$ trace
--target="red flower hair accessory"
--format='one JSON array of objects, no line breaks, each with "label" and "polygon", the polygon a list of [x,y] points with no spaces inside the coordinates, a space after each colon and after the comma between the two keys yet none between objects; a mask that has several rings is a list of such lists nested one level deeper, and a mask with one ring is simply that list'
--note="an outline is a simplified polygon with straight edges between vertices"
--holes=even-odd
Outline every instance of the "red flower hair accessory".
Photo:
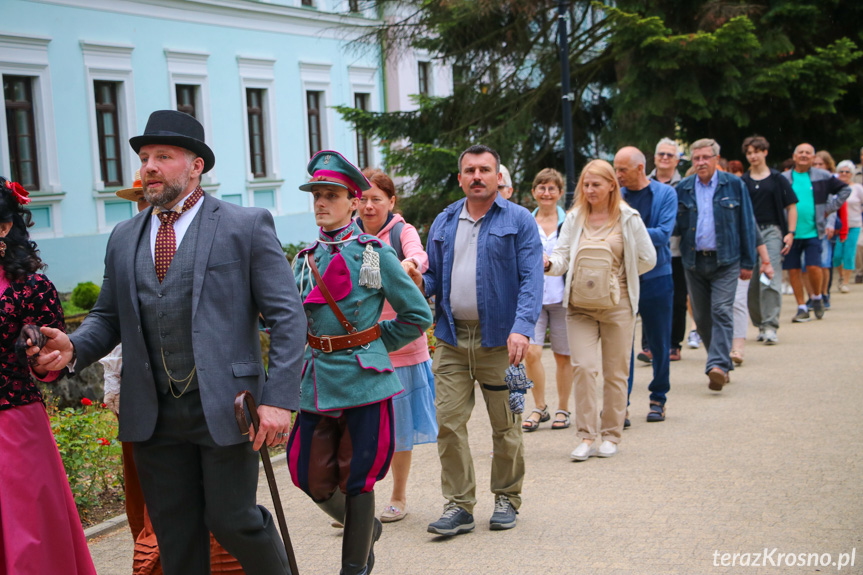
[{"label": "red flower hair accessory", "polygon": [[13,196],[20,205],[25,205],[30,203],[31,199],[29,198],[29,194],[25,188],[16,182],[11,182],[7,180],[6,182],[6,186],[11,192]]}]

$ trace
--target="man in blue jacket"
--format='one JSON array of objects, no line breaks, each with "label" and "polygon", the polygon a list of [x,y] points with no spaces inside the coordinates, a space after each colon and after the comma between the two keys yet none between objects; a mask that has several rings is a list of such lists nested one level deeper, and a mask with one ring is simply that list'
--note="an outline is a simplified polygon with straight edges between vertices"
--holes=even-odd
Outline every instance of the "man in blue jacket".
[{"label": "man in blue jacket", "polygon": [[676,188],[679,200],[677,226],[686,279],[698,332],[708,351],[706,370],[711,390],[720,391],[729,380],[728,374],[733,367],[730,355],[733,332],[733,306],[738,278],[746,280],[751,278],[756,256],[756,239],[754,214],[748,190],[740,178],[717,170],[720,147],[713,139],[699,139],[690,146],[690,154],[696,173],[682,180]]},{"label": "man in blue jacket", "polygon": [[[646,336],[648,348],[652,355],[653,379],[648,388],[650,392],[650,404],[647,422],[660,422],[665,420],[666,395],[670,388],[670,364],[669,349],[671,342],[672,308],[674,291],[671,263],[670,240],[677,214],[677,194],[672,186],[648,179],[645,171],[646,157],[635,147],[624,147],[614,157],[614,166],[623,197],[641,216],[657,252],[657,263],[655,267],[640,277],[639,313],[642,319],[642,332]],[[634,361],[630,361],[628,386],[631,395],[634,375]]]},{"label": "man in blue jacket", "polygon": [[497,192],[501,183],[499,154],[489,147],[474,144],[460,156],[458,179],[466,197],[448,206],[435,220],[428,235],[429,268],[423,276],[425,296],[434,296],[437,346],[433,360],[436,388],[437,419],[439,424],[438,447],[441,464],[442,494],[447,500],[441,519],[430,524],[427,531],[441,535],[455,535],[473,530],[476,483],[466,426],[474,406],[475,380],[480,384],[493,431],[493,458],[491,472],[491,490],[495,495],[495,508],[489,524],[492,530],[515,528],[525,469],[520,415],[510,412],[505,375],[508,365],[518,365],[524,358],[541,309],[543,286],[542,247],[535,221],[527,209],[503,199]]}]

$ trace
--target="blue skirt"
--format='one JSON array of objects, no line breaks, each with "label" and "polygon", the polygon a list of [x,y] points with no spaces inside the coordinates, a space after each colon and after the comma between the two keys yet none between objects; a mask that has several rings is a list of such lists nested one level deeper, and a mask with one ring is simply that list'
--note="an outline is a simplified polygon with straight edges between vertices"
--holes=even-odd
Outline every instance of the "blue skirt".
[{"label": "blue skirt", "polygon": [[431,360],[414,365],[394,368],[405,390],[393,398],[394,427],[395,435],[395,451],[411,451],[414,445],[436,442],[438,427],[436,422],[434,377],[431,370]]}]

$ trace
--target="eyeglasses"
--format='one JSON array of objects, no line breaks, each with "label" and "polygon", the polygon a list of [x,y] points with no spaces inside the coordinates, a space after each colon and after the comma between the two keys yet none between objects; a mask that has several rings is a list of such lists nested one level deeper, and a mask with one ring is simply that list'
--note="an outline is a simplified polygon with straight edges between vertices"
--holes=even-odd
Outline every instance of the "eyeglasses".
[{"label": "eyeglasses", "polygon": [[655,156],[663,158],[671,158],[676,156],[676,154],[668,152],[656,152]]},{"label": "eyeglasses", "polygon": [[711,159],[717,156],[715,155],[711,155],[707,156],[702,156],[692,157],[692,162],[693,164],[698,163],[702,163],[707,162]]},{"label": "eyeglasses", "polygon": [[841,169],[843,170],[838,170],[838,173],[841,174],[852,174],[852,171],[847,169]]}]

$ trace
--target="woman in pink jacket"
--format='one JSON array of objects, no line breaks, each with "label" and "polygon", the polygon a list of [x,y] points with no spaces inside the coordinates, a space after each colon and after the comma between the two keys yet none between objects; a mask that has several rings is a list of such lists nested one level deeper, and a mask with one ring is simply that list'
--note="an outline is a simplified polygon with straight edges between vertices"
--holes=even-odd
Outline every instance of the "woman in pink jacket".
[{"label": "woman in pink jacket", "polygon": [[[412,449],[415,444],[432,443],[436,441],[438,431],[434,403],[434,383],[427,340],[425,334],[412,343],[390,354],[391,360],[405,390],[393,399],[396,446],[392,461],[393,491],[388,505],[381,515],[381,522],[392,522],[402,520],[406,515],[406,488],[411,462]],[[394,183],[383,171],[368,168],[363,172],[372,185],[371,189],[363,192],[357,223],[364,232],[374,235],[395,249],[406,272],[411,268],[418,268],[422,274],[428,267],[428,259],[417,231],[399,214],[393,213],[396,199]],[[381,320],[394,319],[396,315],[389,303],[385,303]]]}]

